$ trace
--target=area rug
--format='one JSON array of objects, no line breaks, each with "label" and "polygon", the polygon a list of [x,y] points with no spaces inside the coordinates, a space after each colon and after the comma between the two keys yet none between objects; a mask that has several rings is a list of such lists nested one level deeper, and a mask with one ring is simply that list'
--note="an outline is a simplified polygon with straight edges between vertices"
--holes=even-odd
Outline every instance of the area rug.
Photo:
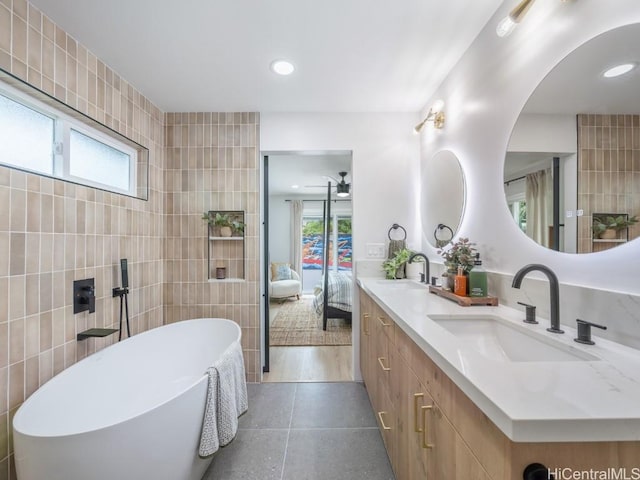
[{"label": "area rug", "polygon": [[351,324],[343,319],[328,319],[326,332],[322,328],[322,317],[315,315],[312,304],[312,298],[304,297],[296,301],[288,301],[281,305],[270,326],[269,333],[271,346],[326,346],[351,345]]}]

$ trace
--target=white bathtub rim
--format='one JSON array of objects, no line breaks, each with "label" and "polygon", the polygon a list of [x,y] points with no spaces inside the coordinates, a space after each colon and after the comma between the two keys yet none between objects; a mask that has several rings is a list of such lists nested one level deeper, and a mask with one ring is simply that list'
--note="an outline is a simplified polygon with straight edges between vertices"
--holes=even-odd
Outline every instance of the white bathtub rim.
[{"label": "white bathtub rim", "polygon": [[[93,432],[99,432],[121,424],[131,420],[146,412],[129,415],[123,417],[117,421],[102,425],[100,427],[83,430],[76,430],[70,433],[54,434],[40,434],[26,433],[19,428],[21,419],[23,415],[23,406],[28,402],[30,398],[36,395],[48,384],[58,377],[64,375],[68,375],[70,370],[85,360],[90,358],[92,354],[79,361],[65,369],[50,379],[41,386],[28,398],[22,403],[16,412],[12,423],[14,434],[18,434],[26,437],[47,439],[54,438],[68,438]],[[229,344],[230,347],[234,342],[241,343],[242,332],[241,327],[235,322],[226,318],[205,317],[203,318],[191,319],[171,323],[145,331],[121,341],[108,346],[93,354],[94,355],[105,351],[109,349],[115,348],[131,339],[137,338],[155,331],[160,328],[171,328],[187,322],[195,322],[209,320],[223,321],[235,325],[238,330],[238,337]],[[173,401],[186,392],[200,383],[209,380],[205,371],[202,375],[176,393],[167,397],[167,399],[153,406],[149,411],[154,410]]]}]

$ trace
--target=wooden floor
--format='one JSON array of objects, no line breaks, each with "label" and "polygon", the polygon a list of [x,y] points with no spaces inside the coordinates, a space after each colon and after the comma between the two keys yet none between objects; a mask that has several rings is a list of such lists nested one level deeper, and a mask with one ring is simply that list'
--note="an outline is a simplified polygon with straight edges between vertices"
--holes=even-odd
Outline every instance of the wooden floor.
[{"label": "wooden floor", "polygon": [[[352,346],[285,346],[283,347],[270,347],[270,372],[263,374],[262,382],[330,382],[353,381],[352,352]],[[272,321],[280,306],[278,302],[271,302],[270,307],[270,318]]]},{"label": "wooden floor", "polygon": [[352,346],[308,346],[296,347],[287,346],[283,347],[270,347],[270,372],[263,374],[263,382],[319,382],[352,381]]}]

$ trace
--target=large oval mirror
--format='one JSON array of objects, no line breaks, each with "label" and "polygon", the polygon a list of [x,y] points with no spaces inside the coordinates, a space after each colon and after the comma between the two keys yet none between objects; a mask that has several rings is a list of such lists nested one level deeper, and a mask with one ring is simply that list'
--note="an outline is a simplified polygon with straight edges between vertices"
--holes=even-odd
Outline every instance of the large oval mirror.
[{"label": "large oval mirror", "polygon": [[428,160],[422,171],[422,222],[425,235],[432,246],[440,248],[448,243],[455,234],[459,226],[464,209],[465,199],[465,181],[462,169],[458,159],[454,153],[446,149],[437,153]]},{"label": "large oval mirror", "polygon": [[[505,193],[510,213],[525,234],[543,246],[568,253],[588,253],[607,250],[640,236],[640,224],[635,223],[640,210],[640,24],[634,24],[612,30],[590,40],[565,57],[544,79],[529,98],[514,127],[507,151],[504,172]],[[630,69],[625,73],[616,76],[610,69],[622,66],[617,73]]]}]

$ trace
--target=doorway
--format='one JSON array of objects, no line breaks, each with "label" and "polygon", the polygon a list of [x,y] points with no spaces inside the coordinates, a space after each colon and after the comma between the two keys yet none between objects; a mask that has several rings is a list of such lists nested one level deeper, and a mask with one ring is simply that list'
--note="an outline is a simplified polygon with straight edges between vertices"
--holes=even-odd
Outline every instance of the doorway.
[{"label": "doorway", "polygon": [[[263,154],[263,192],[262,201],[263,223],[262,268],[263,302],[261,337],[263,353],[263,382],[336,381],[353,381],[351,314],[353,279],[351,275],[352,243],[351,220],[352,204],[351,151],[329,151],[325,152],[273,152]],[[350,299],[348,305],[333,304],[337,290]],[[328,318],[322,319],[325,310]]]}]

